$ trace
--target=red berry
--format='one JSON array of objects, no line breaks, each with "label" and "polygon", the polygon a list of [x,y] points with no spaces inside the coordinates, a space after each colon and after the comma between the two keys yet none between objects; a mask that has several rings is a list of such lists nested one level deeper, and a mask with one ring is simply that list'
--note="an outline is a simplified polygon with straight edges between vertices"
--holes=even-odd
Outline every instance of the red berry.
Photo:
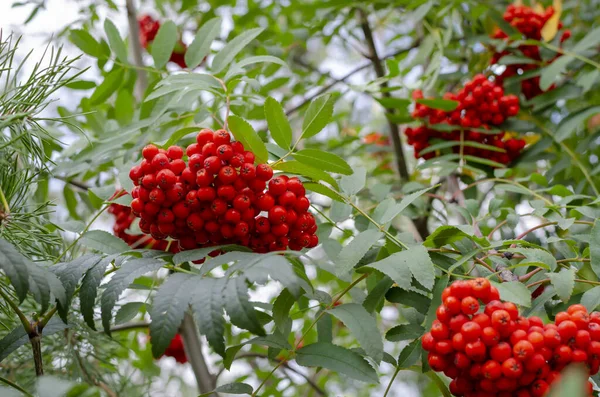
[{"label": "red berry", "polygon": [[184,153],[182,148],[178,146],[170,146],[167,150],[167,155],[169,159],[174,160],[180,159],[182,158]]},{"label": "red berry", "polygon": [[146,146],[142,149],[142,155],[146,160],[151,161],[155,155],[159,153],[157,147],[151,144]]},{"label": "red berry", "polygon": [[258,179],[265,181],[269,181],[273,176],[273,171],[271,167],[267,164],[260,164],[256,166],[256,175]]}]

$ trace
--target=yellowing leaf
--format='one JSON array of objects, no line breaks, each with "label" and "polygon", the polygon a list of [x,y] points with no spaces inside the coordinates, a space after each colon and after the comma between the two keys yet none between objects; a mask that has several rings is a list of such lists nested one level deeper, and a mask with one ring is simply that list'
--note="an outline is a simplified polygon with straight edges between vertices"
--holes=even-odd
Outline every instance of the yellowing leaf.
[{"label": "yellowing leaf", "polygon": [[522,4],[522,0],[516,0],[512,3],[516,6],[522,6],[523,2]]},{"label": "yellowing leaf", "polygon": [[533,4],[532,9],[538,14],[543,14],[545,11],[543,6],[541,3],[535,2],[535,4]]},{"label": "yellowing leaf", "polygon": [[542,137],[538,134],[532,134],[530,135],[526,135],[522,138],[528,145],[532,145],[539,141],[541,138]]},{"label": "yellowing leaf", "polygon": [[547,42],[551,41],[556,35],[558,31],[558,27],[562,10],[562,0],[554,0],[553,3],[554,12],[552,16],[548,20],[542,28],[541,33],[543,40]]}]

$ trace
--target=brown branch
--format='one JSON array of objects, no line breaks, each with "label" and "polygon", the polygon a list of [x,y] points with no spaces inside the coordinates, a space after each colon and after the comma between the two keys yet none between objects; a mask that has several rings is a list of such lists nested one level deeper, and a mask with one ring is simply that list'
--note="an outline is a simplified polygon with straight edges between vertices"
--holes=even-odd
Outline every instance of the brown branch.
[{"label": "brown branch", "polygon": [[144,68],[143,57],[143,50],[139,38],[139,28],[137,18],[137,11],[133,0],[126,0],[126,5],[129,29],[129,41],[131,44],[131,51],[133,55],[135,65],[138,67],[137,71],[136,92],[136,96],[138,100],[142,99],[148,83],[146,72],[140,68]]},{"label": "brown branch", "polygon": [[196,378],[198,387],[201,393],[206,393],[215,389],[216,385],[216,379],[209,371],[208,367],[203,355],[201,342],[198,333],[196,325],[192,316],[187,312],[180,327],[180,333],[182,337],[186,355],[191,365]]},{"label": "brown branch", "polygon": [[[381,78],[385,76],[385,70],[382,61],[378,54],[374,40],[374,36],[368,21],[368,17],[364,10],[359,8],[358,11],[361,22],[361,27],[365,37],[369,49],[371,62],[375,70],[377,77]],[[409,176],[404,151],[403,151],[399,128],[397,124],[388,118],[388,125],[389,127],[396,159],[396,165],[401,179],[408,180]],[[383,81],[380,85],[382,89],[381,95],[385,98],[390,98],[391,96],[387,90],[388,86],[387,82]],[[391,116],[395,112],[391,109],[386,107],[386,114]]]}]

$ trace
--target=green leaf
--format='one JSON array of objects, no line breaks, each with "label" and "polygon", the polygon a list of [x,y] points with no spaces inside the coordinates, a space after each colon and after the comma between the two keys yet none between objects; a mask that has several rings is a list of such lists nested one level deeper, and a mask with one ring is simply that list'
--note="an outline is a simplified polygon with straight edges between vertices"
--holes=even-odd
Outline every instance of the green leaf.
[{"label": "green leaf", "polygon": [[146,305],[144,302],[128,302],[120,307],[115,316],[115,324],[122,324],[127,322],[133,319],[139,313],[141,308]]},{"label": "green leaf", "polygon": [[393,254],[383,259],[370,264],[366,268],[374,269],[388,276],[400,287],[404,289],[410,289],[412,274],[409,268],[406,264],[406,251],[402,251]]},{"label": "green leaf", "polygon": [[597,286],[590,289],[583,294],[581,298],[581,302],[588,310],[590,312],[594,311],[600,304],[600,286]]},{"label": "green leaf", "polygon": [[196,280],[197,284],[194,289],[194,293],[191,299],[193,313],[201,333],[206,336],[208,342],[215,351],[224,358],[226,353],[224,340],[225,330],[225,321],[223,317],[223,306],[224,304],[222,291],[225,283],[223,279],[218,279],[202,278]]},{"label": "green leaf", "polygon": [[383,357],[383,342],[379,331],[377,327],[377,320],[370,314],[366,310],[362,305],[355,303],[348,303],[333,308],[327,311],[343,322],[350,331],[356,338],[366,353],[378,363],[380,363]]},{"label": "green leaf", "polygon": [[394,342],[409,340],[417,339],[424,334],[425,330],[421,325],[417,324],[403,324],[394,327],[387,331],[385,336],[386,340]]},{"label": "green leaf", "polygon": [[87,271],[81,283],[80,294],[79,292],[81,311],[84,319],[90,328],[95,330],[94,315],[95,301],[98,288],[103,278],[107,266],[115,259],[116,255],[111,255],[102,259]]},{"label": "green leaf", "polygon": [[264,106],[265,117],[267,121],[268,128],[274,141],[276,142],[278,146],[286,150],[290,149],[293,136],[292,130],[289,122],[281,104],[272,97],[268,97],[265,101]]},{"label": "green leaf", "polygon": [[155,38],[152,43],[151,54],[153,58],[155,67],[159,69],[163,68],[167,63],[174,49],[178,39],[177,36],[177,27],[173,21],[168,20],[161,25]]},{"label": "green leaf", "polygon": [[229,43],[227,43],[219,53],[215,55],[211,67],[212,74],[217,74],[222,71],[225,67],[231,63],[237,54],[241,51],[265,29],[262,28],[253,28],[255,29],[250,29],[232,39]]},{"label": "green leaf", "polygon": [[129,250],[129,246],[121,239],[103,230],[92,230],[86,232],[81,238],[80,243],[86,247],[108,254],[120,253]]},{"label": "green leaf", "polygon": [[570,114],[562,120],[558,126],[554,135],[556,140],[559,142],[565,139],[570,138],[577,128],[583,125],[587,119],[596,114],[600,113],[600,106],[590,106],[578,111]]},{"label": "green leaf", "polygon": [[423,314],[427,314],[430,306],[430,298],[426,296],[421,293],[396,287],[389,289],[386,295],[386,299],[391,302],[403,304],[403,305],[415,308],[417,311]]},{"label": "green leaf", "polygon": [[458,106],[459,102],[451,100],[439,99],[426,99],[422,98],[416,100],[417,103],[422,104],[428,107],[445,111],[451,111],[455,110]]},{"label": "green leaf", "polygon": [[[554,384],[552,386],[549,390],[548,397],[565,397],[563,396],[582,397],[588,395],[587,388],[588,375],[585,371],[583,367],[573,366],[569,366],[561,375],[560,380]],[[596,33],[600,35],[600,32]]]},{"label": "green leaf", "polygon": [[[406,290],[410,284],[410,279],[401,281],[402,285],[395,279],[405,276],[406,271],[400,269],[407,268],[415,279],[422,285],[429,290],[433,288],[435,280],[435,275],[434,266],[425,247],[419,245],[412,247],[407,250],[395,253],[381,261],[375,262],[378,267],[383,267],[391,273],[395,273],[393,278],[389,273],[388,275],[400,286],[404,285]],[[371,263],[370,267],[376,268]],[[394,260],[388,260],[391,256]],[[384,267],[380,263],[384,261]],[[392,264],[393,270],[389,269]]]},{"label": "green leaf", "polygon": [[596,275],[596,276],[600,278],[600,221],[596,220],[590,234],[589,250],[590,252],[590,262],[592,269]]},{"label": "green leaf", "polygon": [[0,268],[5,272],[14,288],[18,297],[20,302],[24,300],[29,289],[29,275],[28,268],[30,263],[28,259],[16,250],[16,248],[6,240],[0,238]]},{"label": "green leaf", "polygon": [[185,53],[185,63],[188,68],[193,69],[203,62],[204,58],[208,55],[213,40],[219,35],[221,28],[221,19],[217,17],[206,21],[197,32],[193,41]]},{"label": "green leaf", "polygon": [[336,96],[332,94],[325,94],[315,98],[310,104],[304,116],[301,138],[303,139],[307,139],[319,133],[331,120],[333,113],[334,104]]},{"label": "green leaf", "polygon": [[352,175],[347,175],[343,176],[340,180],[340,186],[342,190],[346,195],[350,196],[355,194],[362,190],[365,186],[366,182],[366,169],[363,167],[356,167]]},{"label": "green leaf", "polygon": [[443,275],[437,280],[433,289],[432,293],[432,297],[428,311],[425,323],[425,328],[428,329],[432,326],[431,325],[436,318],[436,313],[437,309],[442,303],[442,295],[445,288],[447,287],[449,278],[448,275]]},{"label": "green leaf", "polygon": [[409,105],[410,105],[411,101],[411,100],[403,98],[384,97],[382,98],[375,98],[380,104],[386,108],[406,110]]},{"label": "green leaf", "polygon": [[318,183],[309,182],[305,182],[304,187],[308,190],[328,197],[339,202],[345,203],[345,200],[341,195],[330,188],[322,184]]},{"label": "green leaf", "polygon": [[408,368],[417,363],[421,355],[422,350],[421,349],[419,340],[414,340],[414,341],[405,347],[404,347],[399,356],[397,366],[402,369],[404,368]]},{"label": "green leaf", "polygon": [[64,286],[55,274],[35,263],[30,263],[28,270],[30,278],[30,283],[29,287],[37,301],[41,304],[42,313],[46,311],[50,302],[51,293],[53,294],[62,306],[66,305],[67,299]]},{"label": "green leaf", "polygon": [[470,234],[462,230],[456,226],[440,226],[425,240],[424,245],[428,247],[440,247],[457,242],[465,238],[468,238],[478,243],[483,246],[488,246],[491,244],[484,238],[475,238]]},{"label": "green leaf", "polygon": [[574,288],[575,284],[575,269],[563,269],[558,273],[548,273],[548,277],[555,288],[557,294],[563,302],[567,302],[570,298]]},{"label": "green leaf", "polygon": [[379,219],[374,219],[381,224],[385,224],[391,221],[418,198],[428,191],[436,187],[437,186],[433,186],[428,188],[416,191],[404,197],[401,202],[389,208],[383,212]]},{"label": "green leaf", "polygon": [[158,290],[149,311],[150,316],[152,320],[149,327],[151,340],[152,350],[154,357],[160,357],[169,345],[171,341],[175,336],[184,316],[197,283],[199,277],[192,276],[184,273],[176,273],[168,277]]},{"label": "green leaf", "polygon": [[316,327],[317,325],[317,341],[319,342],[332,343],[333,339],[333,317],[328,314],[324,314],[317,322]]},{"label": "green leaf", "polygon": [[369,229],[355,236],[353,240],[348,244],[342,248],[335,262],[336,274],[341,275],[346,274],[352,270],[370,249],[383,235],[382,233],[374,229]]},{"label": "green leaf", "polygon": [[301,175],[309,178],[316,182],[319,181],[324,181],[336,188],[338,187],[337,181],[330,175],[326,172],[321,169],[302,163],[298,161],[293,160],[283,162],[273,165],[273,169],[295,174]]},{"label": "green leaf", "polygon": [[155,271],[161,268],[165,263],[159,259],[151,258],[141,258],[130,260],[126,262],[116,271],[111,279],[106,285],[106,287],[101,297],[101,314],[104,331],[110,335],[110,326],[112,315],[112,310],[121,293],[138,277],[149,272]]},{"label": "green leaf", "polygon": [[124,70],[119,67],[114,67],[105,77],[102,83],[96,87],[90,98],[90,105],[97,105],[104,102],[120,87],[123,82],[124,74]]},{"label": "green leaf", "polygon": [[100,53],[100,46],[99,44],[90,33],[82,29],[75,29],[69,31],[69,40],[85,53],[95,58],[99,57]]},{"label": "green leaf", "polygon": [[386,294],[390,289],[394,283],[392,279],[386,276],[381,279],[369,292],[367,296],[362,303],[363,306],[367,312],[371,313],[378,309],[380,310],[384,301]]},{"label": "green leaf", "polygon": [[123,89],[118,92],[114,108],[115,113],[115,117],[121,125],[127,125],[132,121],[135,109],[134,99],[132,94],[129,90]]},{"label": "green leaf", "polygon": [[266,163],[268,160],[268,152],[264,143],[249,123],[236,115],[231,115],[228,119],[228,125],[234,137],[244,145],[246,149],[251,151],[255,154],[257,163]]},{"label": "green leaf", "polygon": [[229,279],[223,291],[223,299],[225,302],[225,308],[231,320],[231,323],[243,329],[245,329],[257,335],[265,335],[265,331],[259,321],[254,308],[248,299],[248,288],[245,279],[241,277],[237,277],[232,279]]},{"label": "green leaf", "polygon": [[371,383],[378,383],[378,376],[374,369],[365,361],[363,357],[356,353],[343,347],[324,342],[319,342],[305,346],[298,350],[296,360],[299,365],[307,367],[323,367],[332,371],[340,373],[360,381]]},{"label": "green leaf", "polygon": [[345,160],[335,154],[317,149],[304,149],[295,153],[294,154],[294,158],[301,162],[321,169],[325,171],[341,174],[350,175],[354,172]]},{"label": "green leaf", "polygon": [[510,281],[512,282],[494,283],[494,284],[498,289],[500,294],[500,298],[503,300],[515,303],[519,305],[528,307],[531,306],[531,293],[524,284],[517,281]]},{"label": "green leaf", "polygon": [[104,30],[107,36],[109,44],[111,48],[114,52],[119,60],[124,63],[128,63],[128,55],[126,46],[122,39],[118,30],[114,24],[109,18],[104,21]]},{"label": "green leaf", "polygon": [[214,395],[214,392],[219,392],[229,394],[244,394],[251,395],[253,392],[253,387],[245,383],[230,383],[218,387],[213,391],[199,395],[198,397],[208,397]]},{"label": "green leaf", "polygon": [[557,265],[556,259],[553,255],[546,251],[541,249],[516,247],[518,248],[509,248],[507,251],[520,253],[526,257],[521,263],[531,263],[532,265],[536,265],[544,267],[553,271],[557,268],[558,264]]},{"label": "green leaf", "polygon": [[291,330],[292,321],[289,316],[290,310],[296,300],[294,296],[286,289],[283,289],[279,296],[275,300],[273,307],[272,314],[273,312],[273,318],[276,328],[284,334],[288,334]]}]

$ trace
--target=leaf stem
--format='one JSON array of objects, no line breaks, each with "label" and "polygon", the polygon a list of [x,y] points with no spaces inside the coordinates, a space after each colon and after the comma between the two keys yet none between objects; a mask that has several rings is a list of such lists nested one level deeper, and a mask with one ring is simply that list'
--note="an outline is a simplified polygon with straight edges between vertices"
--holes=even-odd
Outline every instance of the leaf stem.
[{"label": "leaf stem", "polygon": [[10,208],[7,200],[5,196],[1,186],[0,187],[0,202],[2,205],[4,209],[4,216],[8,216],[10,213]]},{"label": "leaf stem", "polygon": [[230,112],[230,96],[226,85],[224,81],[214,76],[212,77],[217,80],[223,89],[226,96],[226,111],[223,124],[223,129],[227,129],[228,119]]},{"label": "leaf stem", "polygon": [[19,391],[28,397],[33,397],[33,395],[28,392],[23,388],[17,384],[1,376],[0,377],[0,382],[4,383],[13,388]]},{"label": "leaf stem", "polygon": [[391,389],[391,387],[398,374],[400,370],[400,368],[398,365],[395,369],[394,373],[387,386],[384,394],[383,397],[387,397]]},{"label": "leaf stem", "polygon": [[0,295],[7,303],[13,310],[17,315],[27,334],[30,334],[33,330],[33,329],[29,320],[25,315],[20,309],[17,304],[14,303],[8,294],[0,287]]},{"label": "leaf stem", "polygon": [[54,262],[54,264],[58,263],[77,243],[88,230],[91,226],[109,206],[108,204],[101,208],[100,210],[88,223],[77,238],[58,256]]}]

